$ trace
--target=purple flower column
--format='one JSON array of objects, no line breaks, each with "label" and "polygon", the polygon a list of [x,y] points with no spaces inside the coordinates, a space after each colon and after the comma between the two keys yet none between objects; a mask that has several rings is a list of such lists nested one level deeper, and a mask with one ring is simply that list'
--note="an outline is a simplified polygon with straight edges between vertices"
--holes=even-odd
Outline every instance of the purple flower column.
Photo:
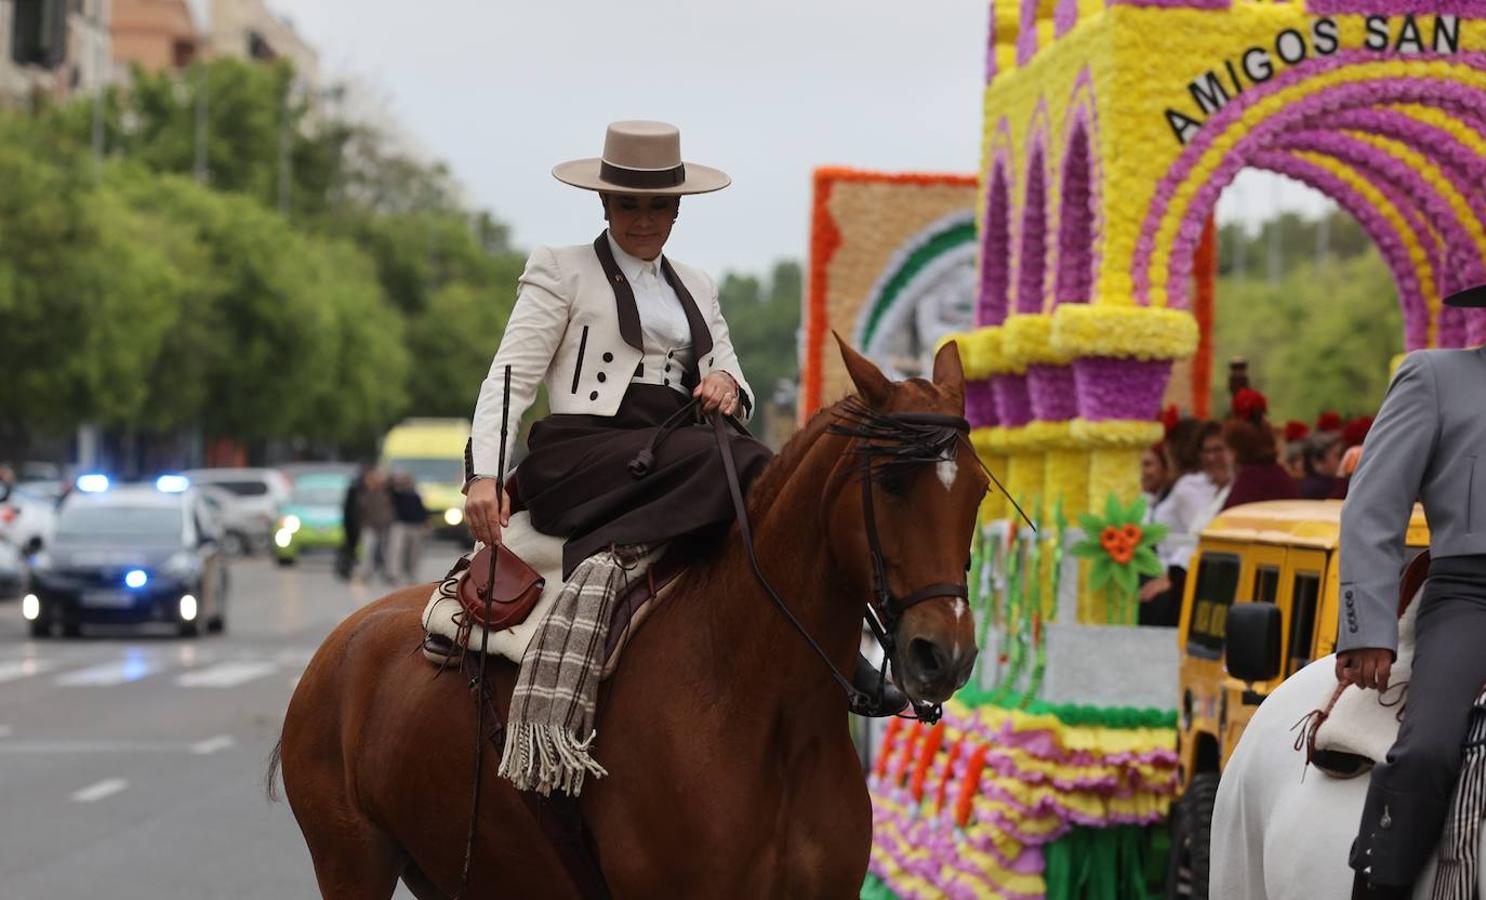
[{"label": "purple flower column", "polygon": [[992,381],[988,379],[967,380],[965,388],[966,417],[972,428],[993,427],[999,424]]},{"label": "purple flower column", "polygon": [[1119,420],[1153,420],[1157,418],[1172,365],[1171,360],[1144,360],[1104,357],[1077,358],[1071,363],[1077,394],[1078,417],[1092,421]]},{"label": "purple flower column", "polygon": [[1047,364],[1029,364],[1027,374],[1027,383],[1030,405],[1038,421],[1059,422],[1070,420],[1078,414],[1077,391],[1073,370],[1070,366]]},{"label": "purple flower column", "polygon": [[991,378],[994,393],[996,414],[1000,425],[1007,427],[1022,427],[1033,421],[1033,411],[1029,396],[1027,376],[1023,374],[999,374]]},{"label": "purple flower column", "polygon": [[1018,269],[1016,308],[1020,313],[1042,313],[1043,307],[1046,266],[1047,215],[1043,149],[1037,145],[1030,153]]},{"label": "purple flower column", "polygon": [[979,326],[1000,325],[1007,315],[1010,289],[1010,215],[1009,190],[1004,168],[999,161],[993,169],[988,192],[985,232],[982,245],[981,280],[977,309],[976,322]]}]

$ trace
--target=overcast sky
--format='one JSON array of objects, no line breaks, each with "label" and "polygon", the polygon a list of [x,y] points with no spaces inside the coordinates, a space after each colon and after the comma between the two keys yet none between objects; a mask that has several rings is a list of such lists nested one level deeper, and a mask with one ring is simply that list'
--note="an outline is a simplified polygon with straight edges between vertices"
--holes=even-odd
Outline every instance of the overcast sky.
[{"label": "overcast sky", "polygon": [[[600,154],[605,123],[620,118],[656,118],[680,125],[685,158],[729,171],[735,184],[721,193],[687,199],[668,251],[712,271],[764,271],[777,259],[807,256],[811,171],[823,163],[892,170],[974,172],[979,158],[984,47],[989,3],[981,0],[906,3],[901,0],[747,0],[725,3],[666,0],[401,0],[269,0],[318,48],[328,77],[352,76],[386,99],[388,111],[428,153],[449,163],[471,200],[512,226],[517,246],[587,242],[603,228],[596,199],[553,180],[548,171],[559,160]],[[1265,179],[1248,179],[1225,195],[1221,214],[1260,215],[1273,204],[1315,206],[1291,187],[1275,191]]]}]

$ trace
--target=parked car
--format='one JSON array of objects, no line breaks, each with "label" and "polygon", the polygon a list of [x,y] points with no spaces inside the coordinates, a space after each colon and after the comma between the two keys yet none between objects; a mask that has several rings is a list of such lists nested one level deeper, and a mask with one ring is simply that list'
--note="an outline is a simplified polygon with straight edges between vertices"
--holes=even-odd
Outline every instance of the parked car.
[{"label": "parked car", "polygon": [[8,496],[0,505],[0,541],[8,542],[24,555],[30,555],[42,549],[50,542],[55,523],[55,501],[46,496],[36,493],[27,485],[14,486]]},{"label": "parked car", "polygon": [[293,565],[303,552],[324,549],[333,550],[341,546],[344,540],[343,517],[345,496],[355,472],[351,471],[311,471],[298,476],[274,535],[275,555],[281,565]]},{"label": "parked car", "polygon": [[27,569],[24,557],[18,548],[6,541],[0,539],[0,600],[12,600],[20,597],[26,585]]},{"label": "parked car", "polygon": [[244,552],[255,552],[269,547],[280,508],[290,493],[290,482],[281,472],[266,468],[206,468],[184,472],[194,486],[211,486],[231,494],[230,511],[224,510],[224,519],[245,542]]},{"label": "parked car", "polygon": [[236,495],[216,484],[194,485],[201,498],[209,507],[222,528],[222,549],[230,558],[250,555],[257,546],[261,546],[261,522],[259,512],[250,505],[241,503]]},{"label": "parked car", "polygon": [[166,476],[151,484],[114,486],[97,475],[79,478],[79,490],[69,494],[60,507],[54,543],[31,560],[31,590],[22,599],[22,612],[34,637],[47,637],[59,626],[64,636],[76,636],[84,623],[164,623],[174,625],[182,636],[198,636],[204,624],[206,631],[219,632],[225,629],[228,580],[225,557],[220,548],[221,532],[206,503],[184,478]]}]

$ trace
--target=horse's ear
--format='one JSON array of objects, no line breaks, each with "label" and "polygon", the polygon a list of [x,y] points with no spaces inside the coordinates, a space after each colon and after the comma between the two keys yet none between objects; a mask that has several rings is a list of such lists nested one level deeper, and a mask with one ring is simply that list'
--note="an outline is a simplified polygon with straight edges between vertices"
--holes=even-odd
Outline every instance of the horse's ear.
[{"label": "horse's ear", "polygon": [[957,341],[951,340],[944,343],[936,354],[933,365],[933,374],[932,379],[935,384],[959,396],[963,396],[964,388],[964,373]]},{"label": "horse's ear", "polygon": [[861,397],[871,408],[880,409],[886,406],[892,395],[891,381],[870,361],[852,349],[840,335],[833,330],[832,334],[837,342],[846,368]]}]

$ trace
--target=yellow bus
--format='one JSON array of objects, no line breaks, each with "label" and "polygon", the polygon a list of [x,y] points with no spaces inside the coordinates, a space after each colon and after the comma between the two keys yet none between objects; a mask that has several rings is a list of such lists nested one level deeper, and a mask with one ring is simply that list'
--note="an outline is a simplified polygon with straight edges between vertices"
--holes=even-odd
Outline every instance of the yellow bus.
[{"label": "yellow bus", "polygon": [[420,496],[429,513],[429,521],[435,532],[444,536],[463,539],[468,535],[463,520],[464,449],[470,434],[470,422],[465,419],[412,418],[404,421],[391,429],[383,439],[380,466],[389,473],[405,472],[414,478]]}]

